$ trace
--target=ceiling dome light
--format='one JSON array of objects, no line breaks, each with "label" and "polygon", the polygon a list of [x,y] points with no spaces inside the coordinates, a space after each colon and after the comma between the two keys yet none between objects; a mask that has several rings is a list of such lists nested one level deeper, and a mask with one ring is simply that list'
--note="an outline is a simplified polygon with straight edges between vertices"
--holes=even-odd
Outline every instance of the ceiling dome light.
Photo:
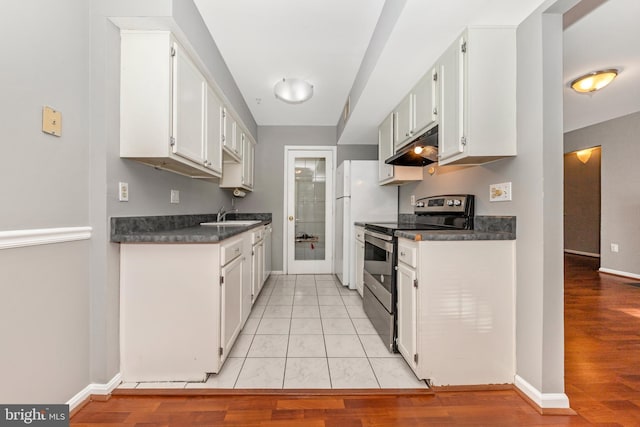
[{"label": "ceiling dome light", "polygon": [[605,87],[618,75],[618,69],[607,69],[589,73],[577,78],[571,82],[571,87],[576,91],[580,93],[588,93],[596,91]]},{"label": "ceiling dome light", "polygon": [[284,78],[274,86],[274,93],[277,98],[287,103],[296,104],[302,103],[308,100],[312,97],[314,88],[310,83],[301,79],[291,78]]}]

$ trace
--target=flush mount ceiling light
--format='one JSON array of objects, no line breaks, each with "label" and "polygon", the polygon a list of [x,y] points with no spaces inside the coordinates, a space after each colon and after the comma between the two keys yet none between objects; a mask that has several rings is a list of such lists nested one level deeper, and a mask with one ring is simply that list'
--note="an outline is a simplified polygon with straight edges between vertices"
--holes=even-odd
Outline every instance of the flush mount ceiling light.
[{"label": "flush mount ceiling light", "polygon": [[301,79],[291,78],[284,78],[274,85],[274,93],[277,98],[285,102],[292,104],[297,104],[302,103],[308,100],[312,97],[314,88],[310,83]]},{"label": "flush mount ceiling light", "polygon": [[571,82],[571,87],[576,91],[580,93],[588,93],[596,91],[605,87],[618,75],[618,69],[607,69],[593,72],[584,75],[577,78]]}]

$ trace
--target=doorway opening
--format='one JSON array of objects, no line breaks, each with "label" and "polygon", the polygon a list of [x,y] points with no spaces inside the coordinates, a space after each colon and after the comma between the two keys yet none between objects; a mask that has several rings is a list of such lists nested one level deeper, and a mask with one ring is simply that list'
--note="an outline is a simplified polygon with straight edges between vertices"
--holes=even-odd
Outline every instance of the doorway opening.
[{"label": "doorway opening", "polygon": [[565,253],[587,256],[596,258],[600,258],[601,202],[601,147],[597,146],[564,154],[564,249]]}]

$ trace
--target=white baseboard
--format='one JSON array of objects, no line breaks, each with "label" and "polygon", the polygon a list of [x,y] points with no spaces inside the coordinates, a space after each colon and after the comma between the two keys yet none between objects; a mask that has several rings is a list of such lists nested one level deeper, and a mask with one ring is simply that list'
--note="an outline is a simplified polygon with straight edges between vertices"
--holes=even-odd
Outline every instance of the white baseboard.
[{"label": "white baseboard", "polygon": [[94,383],[90,384],[65,403],[69,405],[70,412],[72,410],[87,399],[92,395],[109,395],[122,381],[121,373],[117,373],[107,384],[100,384]]},{"label": "white baseboard", "polygon": [[271,274],[274,275],[283,275],[286,274],[282,271],[272,271]]},{"label": "white baseboard", "polygon": [[640,275],[632,273],[605,268],[600,267],[599,270],[601,272],[615,275],[627,277],[636,279],[640,279]]},{"label": "white baseboard", "polygon": [[566,253],[579,255],[591,257],[600,258],[601,255],[598,253],[594,253],[579,251],[575,250],[565,249],[564,252]]},{"label": "white baseboard", "polygon": [[564,393],[542,393],[521,377],[516,374],[514,385],[521,391],[539,407],[543,409],[565,409],[570,408],[568,396]]},{"label": "white baseboard", "polygon": [[90,239],[91,237],[92,228],[87,226],[80,227],[51,228],[41,229],[14,230],[4,231],[0,231],[0,249],[5,249],[30,246],[67,242]]}]

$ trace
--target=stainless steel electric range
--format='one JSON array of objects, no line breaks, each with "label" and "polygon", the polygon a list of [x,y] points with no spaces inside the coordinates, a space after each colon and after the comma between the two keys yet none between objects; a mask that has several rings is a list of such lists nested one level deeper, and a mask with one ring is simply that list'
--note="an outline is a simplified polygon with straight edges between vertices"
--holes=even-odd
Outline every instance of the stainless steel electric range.
[{"label": "stainless steel electric range", "polygon": [[371,321],[390,352],[397,352],[396,342],[397,333],[396,298],[397,244],[396,230],[468,230],[473,229],[474,208],[474,195],[443,195],[422,198],[416,201],[414,212],[414,221],[409,222],[381,223],[365,223],[365,247],[363,305],[365,312]]}]

